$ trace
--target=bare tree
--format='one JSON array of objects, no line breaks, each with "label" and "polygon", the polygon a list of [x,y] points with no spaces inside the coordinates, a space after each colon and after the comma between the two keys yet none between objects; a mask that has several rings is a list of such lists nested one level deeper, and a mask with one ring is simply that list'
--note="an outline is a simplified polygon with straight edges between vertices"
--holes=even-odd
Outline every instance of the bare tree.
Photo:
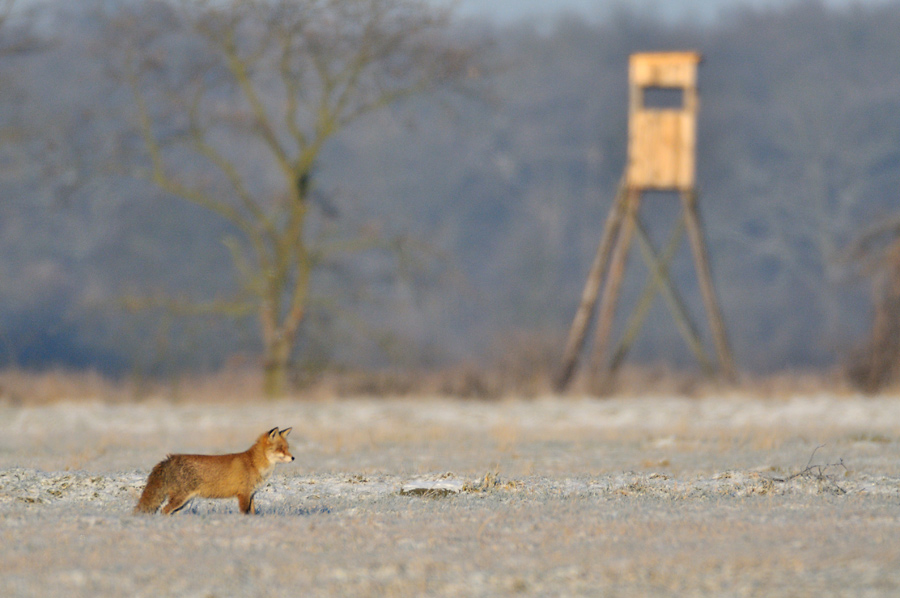
[{"label": "bare tree", "polygon": [[861,273],[871,280],[873,307],[872,324],[868,339],[851,363],[849,374],[852,381],[866,392],[875,392],[900,379],[900,217],[890,219],[870,228],[855,241],[848,255],[852,262],[861,267]]},{"label": "bare tree", "polygon": [[[144,174],[164,191],[200,206],[229,221],[237,234],[227,242],[241,289],[239,313],[250,307],[257,313],[262,339],[266,394],[283,394],[299,328],[307,312],[312,274],[325,257],[326,248],[317,243],[310,231],[310,211],[315,208],[315,178],[325,144],[355,121],[404,99],[476,79],[472,54],[451,36],[449,16],[420,0],[206,0],[184,3],[171,0],[116,5],[109,48],[117,74],[132,94],[138,130],[147,165]],[[357,239],[354,247],[367,246],[373,239]]]}]

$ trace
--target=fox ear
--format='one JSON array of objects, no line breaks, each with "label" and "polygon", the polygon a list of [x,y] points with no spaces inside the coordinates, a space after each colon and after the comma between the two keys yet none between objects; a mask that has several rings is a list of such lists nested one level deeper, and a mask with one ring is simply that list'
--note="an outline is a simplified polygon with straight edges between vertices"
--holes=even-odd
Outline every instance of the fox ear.
[{"label": "fox ear", "polygon": [[292,429],[292,427],[288,427],[290,428],[285,429],[280,432],[280,435],[283,437],[287,437],[290,432]]},{"label": "fox ear", "polygon": [[279,432],[279,431],[278,427],[276,427],[267,432],[268,439],[274,439],[275,437]]}]

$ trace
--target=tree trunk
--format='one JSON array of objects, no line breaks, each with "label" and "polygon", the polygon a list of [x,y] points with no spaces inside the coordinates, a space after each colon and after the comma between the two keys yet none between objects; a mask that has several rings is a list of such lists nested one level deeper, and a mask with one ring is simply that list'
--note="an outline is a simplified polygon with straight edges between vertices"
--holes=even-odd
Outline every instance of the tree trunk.
[{"label": "tree trunk", "polygon": [[272,398],[283,397],[288,391],[288,378],[291,350],[291,344],[284,337],[268,344],[265,349],[264,362],[264,392],[267,397]]},{"label": "tree trunk", "polygon": [[875,393],[892,384],[896,384],[900,375],[900,240],[886,254],[880,277],[876,274],[876,280],[873,286],[873,295],[875,303],[873,323],[868,342],[861,360],[851,370],[850,374],[855,383],[868,393]]}]

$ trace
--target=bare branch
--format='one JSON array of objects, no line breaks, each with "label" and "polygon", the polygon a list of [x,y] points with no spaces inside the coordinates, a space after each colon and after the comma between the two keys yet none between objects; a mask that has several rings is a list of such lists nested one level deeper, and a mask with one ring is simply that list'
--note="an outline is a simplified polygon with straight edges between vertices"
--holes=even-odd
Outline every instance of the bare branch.
[{"label": "bare branch", "polygon": [[189,187],[179,182],[168,174],[164,163],[162,147],[154,132],[153,121],[144,96],[140,89],[138,75],[132,71],[128,75],[128,83],[131,88],[138,114],[139,129],[151,162],[151,180],[159,187],[165,191],[183,198],[222,216],[249,234],[253,234],[253,228],[248,220],[232,207],[228,202],[216,200],[201,190]]},{"label": "bare branch", "polygon": [[274,225],[271,220],[251,194],[248,189],[236,165],[226,158],[223,153],[208,141],[206,131],[200,123],[198,114],[202,93],[202,88],[198,92],[189,112],[190,139],[197,153],[207,159],[220,170],[229,182],[233,190],[249,214],[248,223],[256,223],[248,233],[259,255],[265,255],[263,242],[258,229],[264,230],[269,239],[274,241],[278,235]]}]

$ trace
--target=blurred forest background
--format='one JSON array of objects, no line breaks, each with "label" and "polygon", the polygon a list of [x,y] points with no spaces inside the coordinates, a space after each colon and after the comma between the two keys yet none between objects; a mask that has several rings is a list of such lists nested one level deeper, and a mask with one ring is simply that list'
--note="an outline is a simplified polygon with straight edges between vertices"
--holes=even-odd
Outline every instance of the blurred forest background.
[{"label": "blurred forest background", "polygon": [[[738,368],[750,373],[843,368],[862,381],[872,341],[897,345],[896,331],[878,341],[872,331],[874,314],[900,312],[896,242],[900,202],[900,2],[834,8],[818,0],[730,11],[711,23],[674,23],[623,8],[595,20],[564,16],[550,22],[505,24],[456,19],[447,30],[477,52],[477,92],[418,95],[354,121],[323,144],[311,196],[318,230],[352,231],[381,241],[330,257],[312,273],[309,302],[292,355],[295,384],[327,371],[425,371],[459,367],[555,368],[623,168],[626,148],[627,60],[632,52],[659,50],[701,51],[698,163],[699,195],[715,281]],[[116,73],[110,23],[127,7],[140,6],[145,24],[167,19],[164,2],[20,2],[0,27],[0,369],[87,371],[110,376],[166,377],[258,366],[262,350],[257,313],[225,310],[239,286],[227,240],[236,233],[227,219],[163,191],[141,177],[140,138],[134,96]],[[629,360],[635,363],[696,367],[664,305],[658,299]],[[672,272],[696,321],[705,321],[687,244],[673,261]],[[648,197],[643,212],[653,238],[661,245],[677,211],[666,198]],[[621,305],[633,303],[645,279],[642,260],[632,258]],[[182,65],[195,55],[190,38],[169,42],[165,59]],[[257,152],[246,151],[245,166],[259,165],[261,189],[267,172]]]}]

